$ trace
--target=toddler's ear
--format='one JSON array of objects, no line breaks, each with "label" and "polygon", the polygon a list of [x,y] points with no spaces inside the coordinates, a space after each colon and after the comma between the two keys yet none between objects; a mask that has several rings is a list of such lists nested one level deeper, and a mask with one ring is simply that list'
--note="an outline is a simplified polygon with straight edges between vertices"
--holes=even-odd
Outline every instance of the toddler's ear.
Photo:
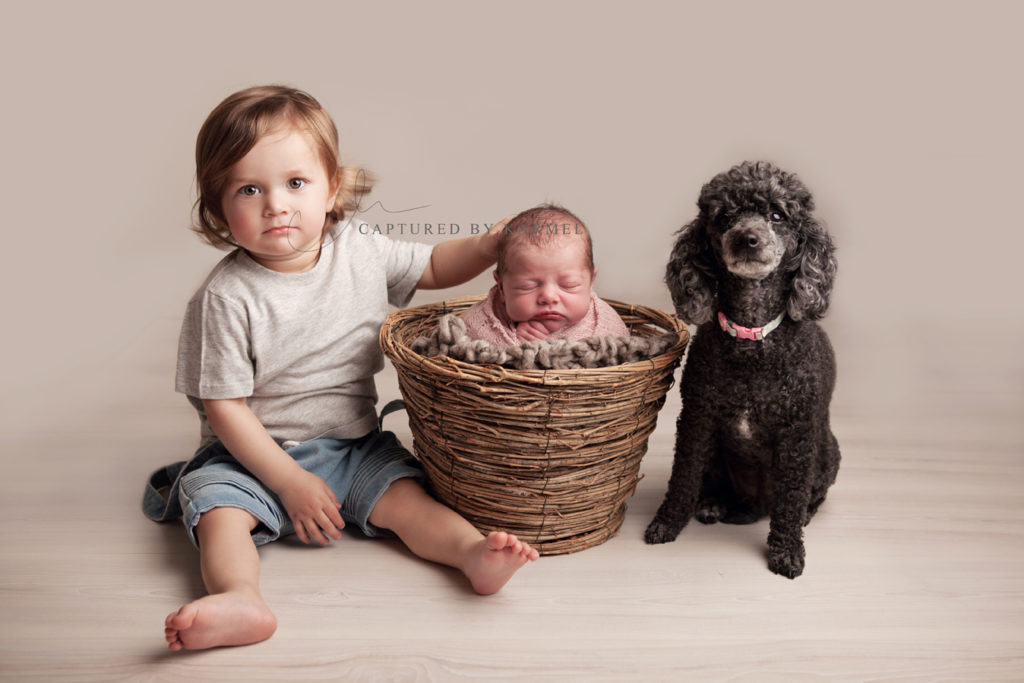
[{"label": "toddler's ear", "polygon": [[496,269],[492,271],[492,273],[493,277],[499,288],[499,291],[501,288],[501,281],[498,274],[497,269]]},{"label": "toddler's ear", "polygon": [[335,210],[337,203],[338,195],[341,190],[342,183],[340,177],[329,185],[329,193],[327,197],[325,213],[329,213]]}]

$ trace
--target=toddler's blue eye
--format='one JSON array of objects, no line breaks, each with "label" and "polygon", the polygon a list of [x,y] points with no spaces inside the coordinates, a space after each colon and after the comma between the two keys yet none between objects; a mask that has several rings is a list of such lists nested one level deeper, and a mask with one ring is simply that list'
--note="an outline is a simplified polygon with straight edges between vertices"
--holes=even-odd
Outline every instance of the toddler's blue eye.
[{"label": "toddler's blue eye", "polygon": [[259,193],[259,189],[255,186],[250,184],[251,185],[245,185],[240,188],[238,192],[244,196],[254,196]]},{"label": "toddler's blue eye", "polygon": [[307,181],[301,178],[293,178],[288,181],[288,187],[291,189],[300,189],[305,185]]}]

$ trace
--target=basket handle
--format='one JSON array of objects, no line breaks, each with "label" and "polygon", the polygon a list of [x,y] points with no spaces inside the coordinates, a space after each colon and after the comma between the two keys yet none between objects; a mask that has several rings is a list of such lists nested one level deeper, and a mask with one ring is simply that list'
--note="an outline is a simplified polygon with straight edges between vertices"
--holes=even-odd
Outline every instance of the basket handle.
[{"label": "basket handle", "polygon": [[380,411],[378,422],[378,428],[383,429],[383,421],[386,416],[394,412],[407,409],[402,399],[394,399],[386,404]]}]

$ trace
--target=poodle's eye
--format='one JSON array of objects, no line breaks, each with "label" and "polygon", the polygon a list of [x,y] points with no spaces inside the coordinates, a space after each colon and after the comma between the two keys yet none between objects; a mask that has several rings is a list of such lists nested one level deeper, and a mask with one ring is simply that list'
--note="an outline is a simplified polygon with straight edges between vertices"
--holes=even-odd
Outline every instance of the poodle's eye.
[{"label": "poodle's eye", "polygon": [[773,223],[779,223],[783,221],[783,217],[782,214],[776,211],[772,211],[769,215],[770,221]]}]

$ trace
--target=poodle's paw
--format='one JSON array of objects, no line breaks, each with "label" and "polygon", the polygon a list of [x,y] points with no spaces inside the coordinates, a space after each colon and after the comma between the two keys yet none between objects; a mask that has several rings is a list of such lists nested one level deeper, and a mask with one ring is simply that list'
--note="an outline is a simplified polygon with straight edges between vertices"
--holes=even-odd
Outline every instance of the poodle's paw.
[{"label": "poodle's paw", "polygon": [[649,525],[646,530],[644,537],[647,544],[658,544],[671,542],[675,540],[681,531],[682,525],[670,524],[663,521],[656,517]]},{"label": "poodle's paw", "polygon": [[805,551],[802,543],[790,547],[779,545],[770,545],[768,551],[768,568],[774,573],[792,579],[802,574],[805,564]]},{"label": "poodle's paw", "polygon": [[695,517],[701,524],[714,524],[722,520],[726,515],[726,507],[715,500],[711,499],[702,499],[699,503],[695,512]]}]

